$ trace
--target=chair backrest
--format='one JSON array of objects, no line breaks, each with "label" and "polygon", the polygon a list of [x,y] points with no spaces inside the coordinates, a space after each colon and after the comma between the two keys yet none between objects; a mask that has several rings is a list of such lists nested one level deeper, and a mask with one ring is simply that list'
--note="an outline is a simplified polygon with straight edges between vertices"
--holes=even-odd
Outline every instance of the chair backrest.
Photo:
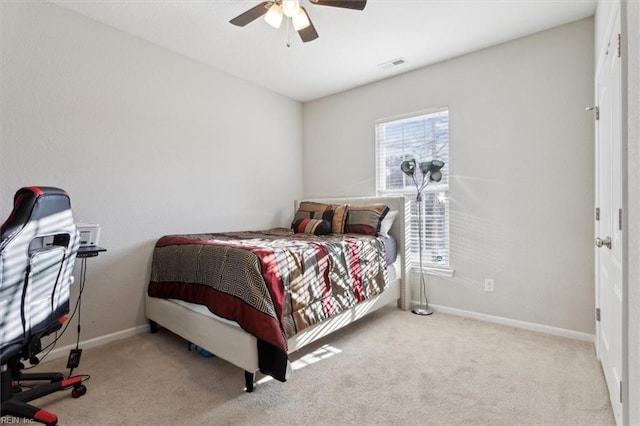
[{"label": "chair backrest", "polygon": [[68,194],[62,189],[50,187],[25,187],[17,191],[14,198],[14,207],[9,217],[0,228],[0,355],[3,364],[34,337],[48,333],[62,316],[68,313],[70,286],[73,281],[72,271],[79,244],[79,234],[74,223]]}]

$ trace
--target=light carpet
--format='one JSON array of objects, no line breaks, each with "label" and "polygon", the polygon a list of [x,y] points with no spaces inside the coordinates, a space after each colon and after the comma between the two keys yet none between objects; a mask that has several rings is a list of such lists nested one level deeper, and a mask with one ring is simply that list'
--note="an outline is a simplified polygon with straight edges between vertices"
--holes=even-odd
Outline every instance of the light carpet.
[{"label": "light carpet", "polygon": [[[417,316],[389,306],[290,356],[297,369],[289,382],[281,383],[259,375],[255,393],[245,393],[243,370],[217,358],[205,358],[194,351],[188,352],[185,341],[165,330],[155,334],[143,334],[84,351],[78,373],[90,374],[87,394],[79,399],[72,399],[68,390],[35,401],[36,405],[56,413],[62,425],[240,425],[244,424],[329,425],[406,425],[614,425],[614,421],[602,372],[592,344],[480,321],[438,313],[428,317]],[[38,365],[38,370],[62,371],[67,359],[58,359]]]}]

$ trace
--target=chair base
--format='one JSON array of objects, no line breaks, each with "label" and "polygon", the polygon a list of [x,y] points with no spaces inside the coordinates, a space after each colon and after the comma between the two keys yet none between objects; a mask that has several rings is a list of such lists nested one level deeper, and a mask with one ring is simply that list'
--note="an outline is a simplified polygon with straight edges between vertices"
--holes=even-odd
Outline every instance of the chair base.
[{"label": "chair base", "polygon": [[[56,415],[50,412],[28,404],[30,401],[55,392],[73,387],[73,396],[78,397],[86,393],[86,388],[82,383],[82,376],[75,376],[65,380],[62,373],[34,373],[24,374],[18,371],[16,379],[15,368],[13,374],[11,368],[6,368],[1,374],[2,391],[0,415],[9,415],[31,419],[49,426],[54,426],[58,424],[58,419]],[[48,382],[33,387],[28,390],[24,390],[19,386],[14,383],[19,380],[20,382],[27,381],[39,381]]]}]

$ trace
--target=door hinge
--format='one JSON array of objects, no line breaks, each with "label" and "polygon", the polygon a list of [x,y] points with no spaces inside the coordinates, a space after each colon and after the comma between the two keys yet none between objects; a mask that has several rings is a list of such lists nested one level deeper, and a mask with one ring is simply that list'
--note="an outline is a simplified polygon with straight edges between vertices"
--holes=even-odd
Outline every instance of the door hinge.
[{"label": "door hinge", "polygon": [[621,55],[621,36],[620,32],[617,36],[617,55],[620,59]]},{"label": "door hinge", "polygon": [[592,111],[594,112],[594,116],[596,120],[599,120],[599,107],[597,106],[592,106],[590,107],[586,107],[585,110],[588,111]]},{"label": "door hinge", "polygon": [[620,381],[619,386],[619,392],[620,396],[619,400],[621,404],[623,401],[623,394],[622,381]]},{"label": "door hinge", "polygon": [[595,211],[595,220],[598,221],[600,220],[600,208],[596,208]]},{"label": "door hinge", "polygon": [[596,308],[596,321],[600,321],[601,316],[600,312],[600,308]]},{"label": "door hinge", "polygon": [[618,212],[618,225],[619,230],[622,230],[622,209],[619,209]]}]

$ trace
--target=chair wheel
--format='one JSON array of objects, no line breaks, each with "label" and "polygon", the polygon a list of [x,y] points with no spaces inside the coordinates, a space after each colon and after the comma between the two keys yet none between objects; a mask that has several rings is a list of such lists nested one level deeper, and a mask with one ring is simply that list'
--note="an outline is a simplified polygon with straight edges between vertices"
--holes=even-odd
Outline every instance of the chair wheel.
[{"label": "chair wheel", "polygon": [[86,386],[82,384],[78,384],[80,385],[75,385],[72,391],[72,397],[74,398],[78,398],[86,394],[87,390]]}]

